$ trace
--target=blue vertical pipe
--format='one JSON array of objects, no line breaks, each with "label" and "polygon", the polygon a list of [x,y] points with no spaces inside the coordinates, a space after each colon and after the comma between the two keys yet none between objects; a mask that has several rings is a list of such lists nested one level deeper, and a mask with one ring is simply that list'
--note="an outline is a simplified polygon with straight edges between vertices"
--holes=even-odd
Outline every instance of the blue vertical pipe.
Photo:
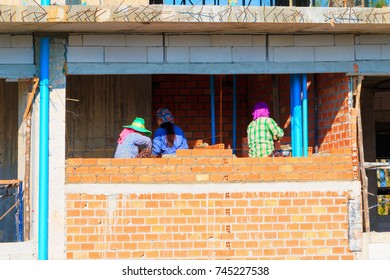
[{"label": "blue vertical pipe", "polygon": [[297,146],[296,153],[297,151],[297,157],[301,157],[302,155],[302,139],[303,135],[302,128],[302,103],[301,94],[302,90],[301,83],[301,76],[300,74],[296,74],[295,84],[294,97],[294,107],[295,131],[294,133],[296,138]]},{"label": "blue vertical pipe", "polygon": [[210,89],[211,107],[211,141],[213,146],[216,142],[216,137],[215,118],[215,89],[214,76],[212,75],[210,75]]},{"label": "blue vertical pipe", "polygon": [[41,38],[40,41],[40,129],[39,152],[39,192],[38,235],[38,260],[48,260],[48,188],[49,152],[48,154],[49,138],[49,38]]},{"label": "blue vertical pipe", "polygon": [[293,121],[292,128],[294,132],[295,144],[295,148],[293,145],[293,156],[300,157],[302,156],[302,135],[303,137],[302,128],[302,117],[301,94],[301,88],[300,75],[298,74],[294,74],[293,77],[293,117],[294,115]]},{"label": "blue vertical pipe", "polygon": [[18,193],[18,198],[19,202],[18,207],[18,232],[17,241],[20,242],[24,241],[24,210],[23,191],[23,185],[22,181],[19,182]]},{"label": "blue vertical pipe", "polygon": [[[39,210],[38,217],[38,260],[48,260],[48,211],[49,197],[48,193],[49,169],[49,68],[50,46],[50,39],[46,37],[40,39],[40,115],[39,164],[39,186],[38,209]],[[44,6],[50,5],[50,0],[41,0],[41,4]]]},{"label": "blue vertical pipe", "polygon": [[237,153],[236,152],[236,145],[237,129],[236,125],[237,121],[237,83],[237,79],[236,75],[233,75],[233,135],[232,144],[233,154]]},{"label": "blue vertical pipe", "polygon": [[302,141],[303,145],[303,156],[306,157],[308,156],[308,110],[307,89],[307,74],[302,74],[302,93],[303,91],[302,98],[302,123],[303,137]]}]

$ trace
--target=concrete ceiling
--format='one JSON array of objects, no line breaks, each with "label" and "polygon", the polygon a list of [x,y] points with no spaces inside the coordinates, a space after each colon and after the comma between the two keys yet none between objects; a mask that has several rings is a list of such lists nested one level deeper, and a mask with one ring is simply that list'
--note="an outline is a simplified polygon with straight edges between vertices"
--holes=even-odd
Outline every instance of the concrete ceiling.
[{"label": "concrete ceiling", "polygon": [[200,33],[223,34],[243,34],[247,33],[256,34],[319,34],[323,33],[334,34],[390,34],[390,29],[389,24],[336,24],[332,25],[328,23],[266,23],[262,22],[258,23],[231,23],[173,22],[150,22],[146,23],[132,22],[95,22],[91,23],[85,22],[80,23],[74,22],[38,22],[13,23],[1,22],[0,33],[24,34],[29,33]]}]

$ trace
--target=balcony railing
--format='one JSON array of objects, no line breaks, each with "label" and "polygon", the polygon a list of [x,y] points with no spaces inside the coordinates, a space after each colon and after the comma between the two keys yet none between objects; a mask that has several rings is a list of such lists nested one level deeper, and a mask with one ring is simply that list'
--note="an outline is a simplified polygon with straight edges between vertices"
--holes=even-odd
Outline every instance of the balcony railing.
[{"label": "balcony railing", "polygon": [[[163,4],[170,5],[206,5],[227,6],[289,6],[289,0],[165,0]],[[294,0],[291,6],[310,6],[311,4],[310,2],[316,0]],[[156,1],[162,1],[158,0]]]},{"label": "balcony railing", "polygon": [[[4,206],[0,208],[0,228],[9,228],[9,232],[16,234],[12,237],[7,235],[5,239],[9,238],[12,240],[0,240],[0,242],[8,242],[15,241],[20,242],[24,240],[24,221],[23,188],[22,181],[16,180],[0,180],[0,205]],[[10,229],[9,227],[14,227],[14,229]]]}]

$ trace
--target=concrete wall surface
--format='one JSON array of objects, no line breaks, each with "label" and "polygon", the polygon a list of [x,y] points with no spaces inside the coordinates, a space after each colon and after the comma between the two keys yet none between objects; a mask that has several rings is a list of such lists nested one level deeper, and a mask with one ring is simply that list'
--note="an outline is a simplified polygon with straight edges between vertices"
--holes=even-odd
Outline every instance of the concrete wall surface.
[{"label": "concrete wall surface", "polygon": [[390,232],[383,233],[373,232],[368,233],[363,233],[362,237],[362,241],[363,249],[361,253],[358,257],[359,259],[368,260],[390,260]]},{"label": "concrete wall surface", "polygon": [[378,73],[387,73],[390,61],[390,57],[387,50],[390,49],[390,35],[321,34],[311,35],[257,35],[248,33],[240,35],[212,35],[208,34],[196,35],[181,35],[173,34],[163,35],[155,34],[151,35],[145,34],[84,34],[68,36],[68,43],[67,58],[69,74],[112,74],[120,72],[124,74],[160,73],[200,73],[204,74],[259,73],[291,73],[304,72],[308,73],[353,72],[358,68],[359,72]]},{"label": "concrete wall surface", "polygon": [[153,62],[210,63],[266,62],[326,62],[376,60],[390,60],[387,49],[390,49],[390,35],[339,35],[335,34],[325,35],[256,35],[249,34],[239,35],[128,35],[72,35],[68,37],[69,44],[67,56],[69,63],[97,62],[140,62],[149,63]]},{"label": "concrete wall surface", "polygon": [[0,260],[33,260],[37,259],[37,246],[36,242],[28,241],[24,242],[2,243],[0,243]]}]

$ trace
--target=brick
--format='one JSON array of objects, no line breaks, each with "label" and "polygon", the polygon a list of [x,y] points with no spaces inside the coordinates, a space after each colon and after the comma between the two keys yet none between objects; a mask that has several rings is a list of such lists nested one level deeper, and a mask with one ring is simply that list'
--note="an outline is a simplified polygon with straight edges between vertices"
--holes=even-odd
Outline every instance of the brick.
[{"label": "brick", "polygon": [[83,175],[81,179],[82,183],[96,183],[97,181],[97,177],[94,175]]},{"label": "brick", "polygon": [[141,63],[146,63],[147,61],[147,48],[145,47],[105,47],[104,52],[104,61],[107,62],[120,62]]},{"label": "brick", "polygon": [[163,36],[161,35],[126,35],[126,46],[135,46],[154,47],[162,47],[163,45]]},{"label": "brick", "polygon": [[188,47],[170,47],[166,48],[166,59],[168,63],[177,63],[190,62],[190,48]]},{"label": "brick", "polygon": [[293,46],[294,44],[294,36],[292,35],[269,35],[268,38],[269,42],[269,46],[272,47],[277,46],[275,47],[286,46]]},{"label": "brick", "polygon": [[212,35],[210,36],[211,42],[211,46],[216,47],[221,47],[242,46],[251,47],[253,43],[252,41],[254,36],[250,35]]},{"label": "brick", "polygon": [[32,47],[28,48],[0,48],[0,64],[33,64],[34,62],[34,52]]},{"label": "brick", "polygon": [[84,158],[83,161],[83,165],[96,165],[97,163],[97,159],[93,158]]},{"label": "brick", "polygon": [[266,60],[266,47],[234,47],[232,50],[232,61],[235,62],[265,62]]},{"label": "brick", "polygon": [[382,35],[359,35],[359,44],[364,45],[390,45],[390,39],[388,36]]},{"label": "brick", "polygon": [[198,62],[201,63],[223,62],[227,63],[232,62],[232,52],[231,48],[227,47],[191,47],[190,50],[190,61],[194,63]]},{"label": "brick", "polygon": [[67,176],[66,179],[67,182],[70,183],[78,183],[82,182],[82,180],[81,176]]},{"label": "brick", "polygon": [[211,36],[209,35],[169,35],[167,39],[167,46],[170,47],[174,46],[175,47],[202,47],[211,46]]},{"label": "brick", "polygon": [[67,160],[67,164],[71,166],[80,165],[84,164],[83,163],[83,159],[81,158],[70,158],[68,159]]},{"label": "brick", "polygon": [[[13,35],[15,36],[11,36],[11,47],[16,48],[32,48],[33,46],[33,36],[31,35]],[[1,36],[0,38],[0,43],[1,41]]]},{"label": "brick", "polygon": [[302,47],[303,46],[334,46],[335,42],[334,41],[334,35],[326,35],[323,34],[319,35],[294,35],[294,46]]},{"label": "brick", "polygon": [[126,44],[126,36],[124,35],[83,35],[83,46],[125,46]]},{"label": "brick", "polygon": [[71,63],[74,62],[78,63],[85,62],[83,63],[94,62],[103,62],[104,60],[104,48],[102,47],[68,47],[67,52],[67,61]]},{"label": "brick", "polygon": [[355,51],[354,46],[331,46],[327,47],[315,47],[315,61],[320,61],[318,62],[327,61],[354,61],[355,59]]},{"label": "brick", "polygon": [[362,60],[380,60],[381,58],[381,47],[378,45],[359,45],[355,46],[355,51],[356,59],[357,61]]},{"label": "brick", "polygon": [[314,47],[277,47],[273,48],[273,57],[274,57],[273,61],[276,62],[313,62],[315,61],[314,52]]},{"label": "brick", "polygon": [[68,36],[68,46],[72,47],[75,46],[81,47],[83,44],[83,36],[81,35],[70,35],[72,36]]}]

